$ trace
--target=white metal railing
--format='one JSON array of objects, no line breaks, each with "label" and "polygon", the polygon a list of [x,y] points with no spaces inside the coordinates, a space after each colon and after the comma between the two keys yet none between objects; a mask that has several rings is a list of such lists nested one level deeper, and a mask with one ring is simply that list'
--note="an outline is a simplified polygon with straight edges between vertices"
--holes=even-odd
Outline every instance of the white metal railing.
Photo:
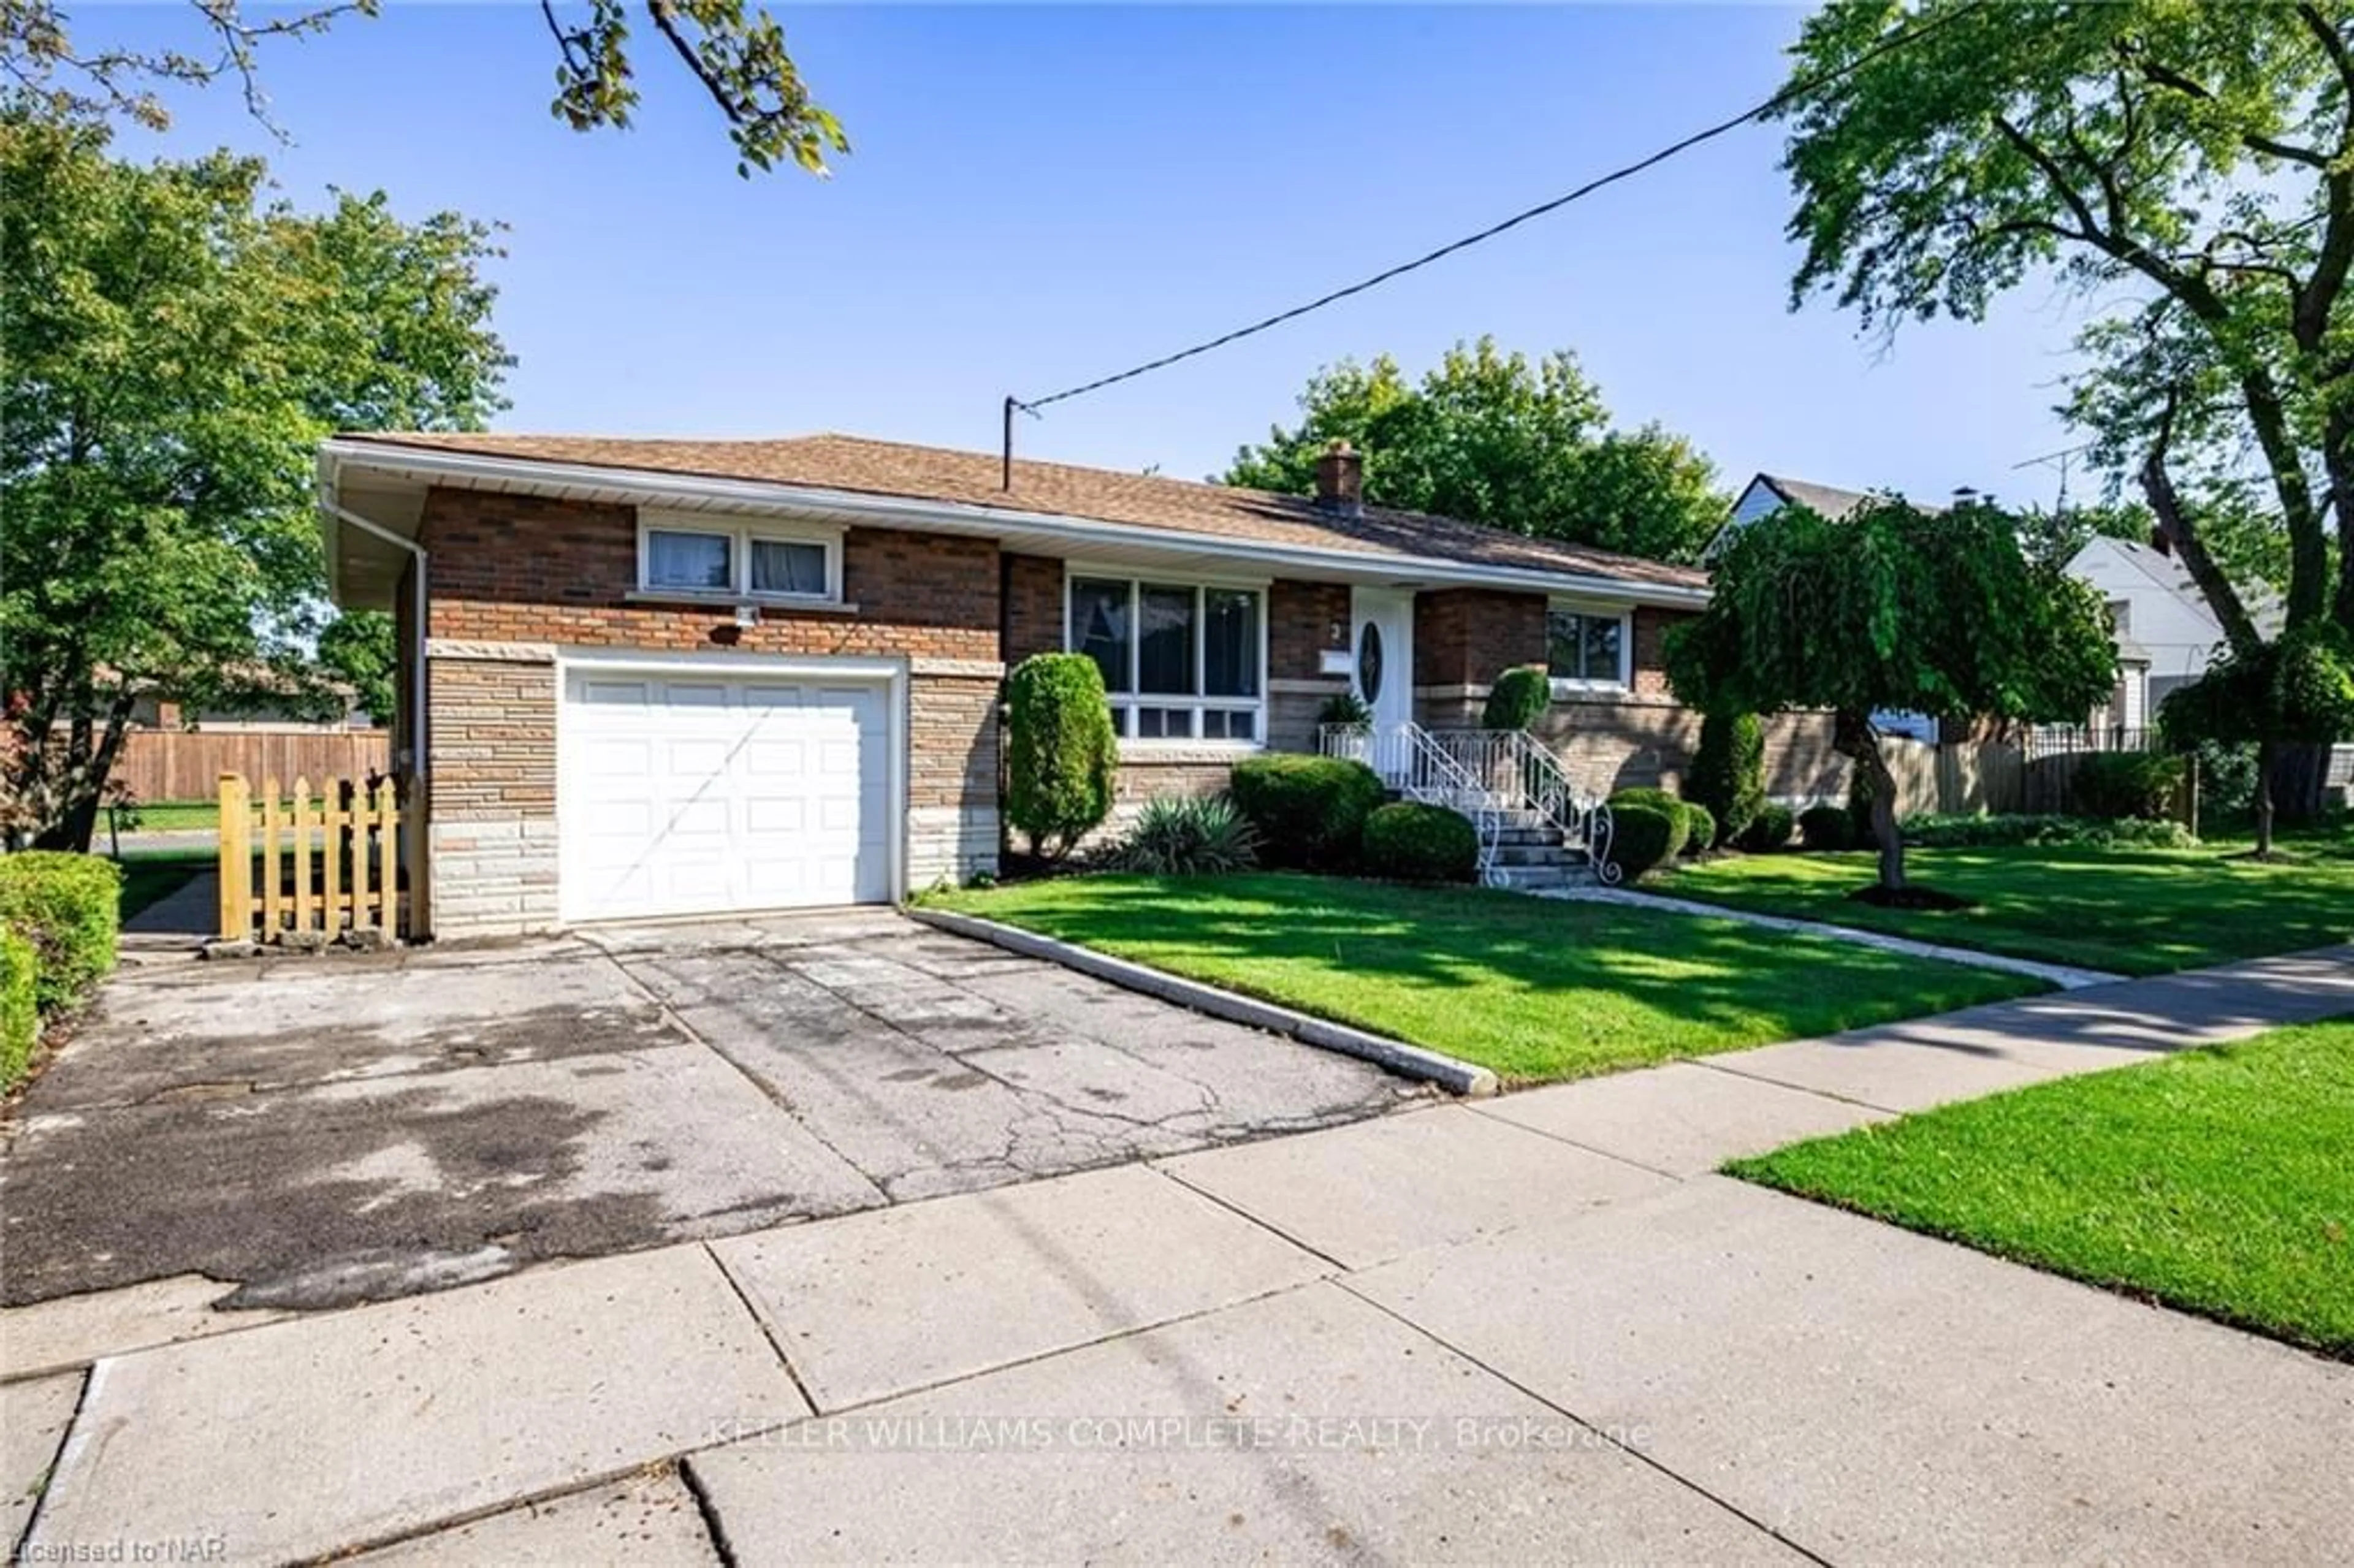
[{"label": "white metal railing", "polygon": [[1498,855],[1501,831],[1512,809],[1510,798],[1485,789],[1418,725],[1409,722],[1396,725],[1322,725],[1319,731],[1319,753],[1363,762],[1405,799],[1453,810],[1473,823],[1478,846],[1477,874],[1482,885],[1500,885],[1505,878]]},{"label": "white metal railing", "polygon": [[1523,731],[1462,729],[1430,730],[1407,723],[1389,726],[1328,725],[1320,728],[1319,751],[1364,762],[1404,797],[1456,810],[1472,821],[1479,835],[1480,881],[1492,885],[1507,880],[1499,854],[1501,831],[1508,825],[1539,826],[1555,832],[1563,847],[1584,852],[1596,877],[1614,886],[1621,875],[1609,855],[1614,823],[1606,800],[1582,798],[1553,753]]},{"label": "white metal railing", "polygon": [[1596,877],[1606,885],[1617,885],[1621,875],[1608,855],[1613,830],[1610,810],[1604,799],[1582,799],[1554,753],[1522,730],[1448,729],[1428,732],[1432,744],[1447,753],[1481,790],[1510,800],[1510,810],[1529,814],[1559,835],[1564,847],[1585,852]]}]

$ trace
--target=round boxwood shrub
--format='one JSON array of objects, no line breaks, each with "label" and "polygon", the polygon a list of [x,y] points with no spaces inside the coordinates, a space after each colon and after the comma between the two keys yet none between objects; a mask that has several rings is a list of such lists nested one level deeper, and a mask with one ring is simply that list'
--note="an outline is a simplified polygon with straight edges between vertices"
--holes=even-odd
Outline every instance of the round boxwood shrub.
[{"label": "round boxwood shrub", "polygon": [[115,967],[122,874],[112,862],[92,855],[63,852],[25,851],[0,856],[0,922],[15,927],[32,945],[35,954],[34,992],[40,1012],[50,1012],[79,1003]]},{"label": "round boxwood shrub", "polygon": [[1118,746],[1100,673],[1091,657],[1075,652],[1034,655],[1017,665],[1007,683],[1008,718],[1005,813],[1012,825],[1029,839],[1034,852],[1051,859],[1061,858],[1108,816],[1113,797]]},{"label": "round boxwood shrub", "polygon": [[1518,666],[1503,671],[1491,685],[1483,712],[1483,726],[1490,731],[1527,730],[1546,711],[1551,702],[1550,680],[1546,670],[1532,666]]},{"label": "round boxwood shrub", "polygon": [[1621,802],[1615,796],[1610,803],[1611,834],[1606,856],[1623,882],[1634,882],[1654,867],[1671,858],[1681,841],[1681,816],[1656,806],[1635,801]]},{"label": "round boxwood shrub", "polygon": [[1849,808],[1819,803],[1800,813],[1797,821],[1805,848],[1810,851],[1840,851],[1853,848],[1855,841],[1854,821]]},{"label": "round boxwood shrub", "polygon": [[1764,779],[1765,745],[1762,720],[1754,714],[1704,715],[1691,767],[1682,783],[1688,800],[1709,809],[1716,824],[1715,844],[1737,843],[1766,804]]},{"label": "round boxwood shrub", "polygon": [[1458,812],[1433,805],[1400,801],[1380,807],[1367,818],[1363,833],[1363,868],[1372,875],[1416,882],[1469,882],[1476,875],[1479,841],[1472,823]]},{"label": "round boxwood shrub", "polygon": [[1717,828],[1712,813],[1706,808],[1692,802],[1684,802],[1689,831],[1687,841],[1682,853],[1688,855],[1698,855],[1712,846],[1716,839]]},{"label": "round boxwood shrub", "polygon": [[1755,853],[1769,853],[1782,850],[1789,844],[1796,832],[1797,821],[1795,813],[1786,806],[1769,802],[1763,807],[1738,841],[1739,848]]},{"label": "round boxwood shrub", "polygon": [[1674,828],[1671,841],[1661,858],[1671,859],[1681,853],[1692,836],[1693,820],[1688,804],[1666,789],[1646,787],[1619,789],[1609,798],[1614,810],[1623,804],[1641,806],[1660,811],[1670,819]]},{"label": "round boxwood shrub", "polygon": [[1235,805],[1255,832],[1263,864],[1310,870],[1346,870],[1354,864],[1364,823],[1388,793],[1378,775],[1362,762],[1352,759],[1272,753],[1246,759],[1233,768],[1229,791]]}]

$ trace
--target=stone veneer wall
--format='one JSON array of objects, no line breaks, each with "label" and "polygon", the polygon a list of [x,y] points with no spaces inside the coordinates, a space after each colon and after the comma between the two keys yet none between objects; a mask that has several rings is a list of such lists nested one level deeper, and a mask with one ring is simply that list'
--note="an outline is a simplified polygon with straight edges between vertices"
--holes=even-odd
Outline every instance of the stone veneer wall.
[{"label": "stone veneer wall", "polygon": [[645,649],[680,655],[772,654],[897,658],[906,663],[909,738],[906,874],[910,888],[996,868],[998,820],[999,565],[993,543],[950,536],[852,528],[843,538],[844,599],[853,609],[769,609],[758,626],[737,629],[730,607],[637,598],[635,513],[629,507],[437,488],[428,495],[419,537],[429,552],[429,693],[430,909],[437,936],[473,937],[542,930],[557,924],[555,792],[556,649]]}]

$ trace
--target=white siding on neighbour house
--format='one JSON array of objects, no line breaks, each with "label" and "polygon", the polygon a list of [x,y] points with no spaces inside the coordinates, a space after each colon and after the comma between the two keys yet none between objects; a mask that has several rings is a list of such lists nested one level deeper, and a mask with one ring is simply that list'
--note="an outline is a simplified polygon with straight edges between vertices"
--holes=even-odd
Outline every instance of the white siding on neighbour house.
[{"label": "white siding on neighbour house", "polygon": [[2128,606],[2126,620],[2130,640],[2149,654],[2147,691],[2160,695],[2177,684],[2203,673],[2223,634],[2218,622],[2197,598],[2168,587],[2159,579],[2178,570],[2171,559],[2142,545],[2104,538],[2088,543],[2070,565],[2071,574],[2092,586],[2105,600]]}]

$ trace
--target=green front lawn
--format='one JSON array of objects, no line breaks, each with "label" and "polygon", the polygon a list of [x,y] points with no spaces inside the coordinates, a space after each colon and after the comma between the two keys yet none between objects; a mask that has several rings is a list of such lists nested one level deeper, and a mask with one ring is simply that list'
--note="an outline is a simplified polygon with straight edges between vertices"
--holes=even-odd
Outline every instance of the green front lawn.
[{"label": "green front lawn", "polygon": [[2273,1032],[2237,1044],[2185,1053],[2157,1063],[2050,1083],[1939,1109],[1728,1165],[1729,1173],[1894,1222],[2070,1277],[2239,1324],[2339,1357],[2354,1358],[2354,1017]]},{"label": "green front lawn", "polygon": [[2041,990],[2019,976],[1912,959],[1835,941],[1795,938],[1737,922],[1473,889],[1440,889],[1273,874],[1193,879],[1093,874],[935,895],[938,906],[992,918],[1407,1041],[1488,1066],[1511,1083],[1564,1078],[1904,1018]]},{"label": "green front lawn", "polygon": [[1739,855],[1681,867],[1646,883],[1661,893],[1784,916],[1890,932],[1914,938],[2125,974],[2151,974],[2354,940],[2354,833],[2342,831],[2284,842],[2295,861],[2259,863],[2243,858],[2246,844],[2212,845],[2194,850],[2051,848],[2030,846],[1910,851],[1905,858],[1911,881],[1978,901],[1977,908],[1949,912],[1893,910],[1848,900],[1847,894],[1875,880],[1875,860],[1871,853]]},{"label": "green front lawn", "polygon": [[[217,800],[176,802],[143,802],[122,811],[124,832],[216,831],[218,823],[218,805]],[[131,825],[131,819],[136,817],[135,826]]]}]

